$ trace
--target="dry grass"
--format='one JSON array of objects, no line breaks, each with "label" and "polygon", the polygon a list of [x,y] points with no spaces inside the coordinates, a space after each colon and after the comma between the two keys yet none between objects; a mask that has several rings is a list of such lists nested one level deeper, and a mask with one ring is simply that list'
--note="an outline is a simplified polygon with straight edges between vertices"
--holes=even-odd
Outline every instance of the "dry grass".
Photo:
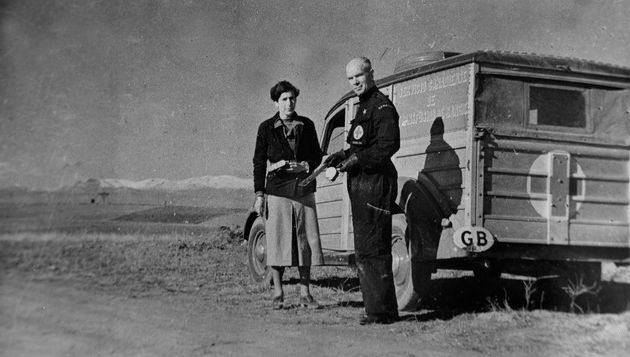
[{"label": "dry grass", "polygon": [[[246,263],[246,248],[243,244],[242,228],[232,222],[241,222],[245,217],[245,210],[206,207],[108,205],[84,205],[34,204],[30,205],[17,205],[0,216],[0,276],[17,275],[26,279],[44,279],[58,281],[88,289],[98,289],[133,297],[167,294],[184,294],[196,299],[215,302],[210,305],[238,311],[244,308],[265,315],[271,290],[269,286],[262,286],[251,281]],[[346,306],[349,314],[356,314],[360,299],[357,280],[353,269],[348,267],[320,267],[312,271],[312,293],[326,306]],[[295,288],[297,298],[297,269],[288,269],[284,278],[290,298]]]},{"label": "dry grass", "polygon": [[601,287],[598,282],[592,282],[591,284],[587,284],[583,276],[579,275],[574,280],[570,279],[565,286],[562,287],[562,290],[566,293],[569,298],[569,311],[573,313],[574,312],[578,311],[583,314],[585,311],[577,302],[578,298],[585,295],[597,296],[601,290]]},{"label": "dry grass", "polygon": [[[312,293],[324,306],[320,310],[296,309],[298,293],[298,275],[296,269],[288,269],[285,278],[288,308],[274,313],[269,307],[270,287],[251,282],[246,264],[246,251],[239,226],[214,227],[205,235],[169,234],[54,233],[25,233],[0,235],[0,276],[13,275],[20,278],[53,281],[92,291],[145,299],[168,296],[193,301],[195,305],[249,318],[253,321],[289,324],[299,329],[299,325],[340,327],[351,335],[357,328],[356,319],[363,311],[362,299],[354,267],[314,267],[312,274]],[[575,352],[620,351],[614,344],[627,339],[628,330],[619,328],[628,320],[623,316],[612,320],[605,315],[595,316],[556,313],[546,310],[528,311],[522,307],[533,305],[537,295],[530,285],[531,298],[525,299],[523,281],[503,281],[495,295],[491,290],[481,289],[470,275],[451,276],[447,274],[434,276],[431,297],[421,311],[404,315],[404,321],[395,325],[371,327],[375,337],[384,335],[390,340],[403,336],[410,341],[421,338],[427,343],[439,343],[463,350],[481,353],[510,355],[514,348],[520,350],[534,343],[532,354],[540,354],[551,350],[570,355]],[[598,335],[589,340],[580,337],[610,326],[618,329],[608,334]],[[609,345],[601,347],[602,340]],[[573,347],[577,342],[581,347]]]},{"label": "dry grass", "polygon": [[[0,277],[13,276],[18,278],[51,281],[95,292],[147,299],[167,297],[192,301],[193,305],[249,318],[255,321],[296,325],[325,326],[334,325],[350,332],[357,328],[356,320],[364,311],[355,268],[340,266],[317,267],[312,269],[312,292],[322,305],[323,309],[307,311],[296,307],[298,296],[298,274],[295,268],[287,270],[284,281],[288,308],[275,313],[269,308],[271,287],[253,283],[249,276],[241,227],[236,225],[188,224],[184,212],[198,218],[198,211],[184,210],[177,223],[126,221],[113,219],[136,211],[131,208],[118,213],[106,212],[100,207],[94,213],[97,219],[91,219],[89,212],[80,213],[81,207],[70,208],[68,212],[54,212],[60,220],[54,222],[53,229],[47,229],[48,220],[30,220],[27,229],[20,228],[23,217],[15,214],[1,222],[11,222],[11,229],[0,235]],[[497,286],[482,286],[469,272],[440,270],[433,277],[429,293],[420,311],[404,315],[404,321],[391,326],[374,327],[375,335],[402,336],[412,340],[422,336],[427,342],[449,338],[448,344],[464,350],[492,354],[510,354],[512,346],[537,345],[532,354],[541,354],[547,348],[572,353],[583,348],[566,349],[578,342],[592,353],[603,340],[617,341],[626,340],[627,330],[618,336],[603,335],[585,342],[578,337],[607,325],[610,317],[555,313],[556,310],[569,311],[569,303],[552,305],[554,298],[543,281],[529,282],[512,279],[502,279]],[[160,213],[150,217],[167,217],[164,210],[152,211],[143,206],[141,214],[127,217],[145,217],[149,214]],[[579,317],[586,319],[580,326],[567,334],[565,324]],[[628,297],[628,286],[615,285],[612,293]],[[613,320],[615,327],[626,319]],[[44,217],[46,210],[40,209],[38,217]],[[567,294],[558,287],[562,298],[567,298]],[[619,277],[612,270],[609,275]],[[555,339],[565,339],[560,343]]]},{"label": "dry grass", "polygon": [[[252,306],[261,313],[265,313],[271,287],[253,283],[250,279],[246,264],[246,249],[240,227],[221,226],[202,236],[179,234],[120,235],[108,233],[51,233],[41,234],[25,233],[0,235],[0,275],[18,275],[30,279],[41,279],[54,280],[87,288],[104,290],[131,297],[149,296],[163,293],[191,294],[200,299],[212,301],[223,308],[239,310],[243,306]],[[355,310],[360,299],[357,280],[352,267],[323,267],[312,270],[312,292],[326,306],[341,306]],[[298,276],[297,269],[288,269],[284,279],[289,297],[294,294],[297,301]]]},{"label": "dry grass", "polygon": [[[198,237],[187,235],[119,235],[103,233],[87,233],[75,234],[69,233],[47,234],[44,240],[40,239],[37,234],[22,234],[20,238],[3,239],[0,243],[0,269],[5,272],[22,272],[37,277],[46,277],[53,276],[57,279],[79,279],[93,285],[110,286],[132,293],[141,293],[157,288],[175,291],[197,289],[211,282],[229,281],[238,276],[229,273],[229,268],[237,264],[234,260],[225,258],[244,254],[244,248],[240,247],[241,235],[229,228],[225,227],[219,229],[213,237]],[[232,249],[235,253],[228,256],[224,254],[215,254],[216,250]]]}]

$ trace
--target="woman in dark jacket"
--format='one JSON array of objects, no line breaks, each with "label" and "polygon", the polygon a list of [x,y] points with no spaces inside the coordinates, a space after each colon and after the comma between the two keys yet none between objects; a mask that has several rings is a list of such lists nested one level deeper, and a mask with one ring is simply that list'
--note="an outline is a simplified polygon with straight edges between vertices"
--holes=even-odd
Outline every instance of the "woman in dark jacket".
[{"label": "woman in dark jacket", "polygon": [[314,195],[316,182],[300,187],[299,182],[306,177],[321,163],[322,155],[313,122],[309,119],[298,115],[295,110],[299,90],[287,81],[281,81],[271,88],[270,95],[279,111],[274,116],[261,123],[258,130],[253,161],[256,198],[253,208],[265,219],[267,265],[270,266],[274,285],[273,306],[276,310],[283,308],[284,300],[282,277],[285,267],[297,266],[300,276],[300,305],[307,307],[318,307],[310,292],[310,266],[323,264],[322,254]]}]

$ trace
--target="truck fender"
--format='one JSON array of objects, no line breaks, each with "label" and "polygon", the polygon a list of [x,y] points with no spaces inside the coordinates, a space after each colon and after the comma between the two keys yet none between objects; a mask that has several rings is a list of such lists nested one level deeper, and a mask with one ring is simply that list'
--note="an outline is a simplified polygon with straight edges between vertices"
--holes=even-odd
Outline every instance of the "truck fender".
[{"label": "truck fender", "polygon": [[432,261],[436,259],[438,245],[442,230],[441,220],[450,216],[450,208],[446,199],[437,188],[424,174],[420,174],[423,179],[417,180],[408,177],[401,185],[398,204],[404,212],[407,223],[407,227],[406,238],[410,247],[411,260],[416,263]]},{"label": "truck fender", "polygon": [[249,239],[249,234],[251,229],[254,222],[258,217],[259,215],[254,211],[250,211],[247,216],[245,221],[243,235],[244,239],[247,240]]},{"label": "truck fender", "polygon": [[448,218],[453,213],[448,201],[429,177],[420,172],[417,180],[409,177],[400,177],[398,185],[399,189],[398,200],[398,205],[402,211],[406,213],[412,209],[415,203],[419,203],[421,207],[420,211],[414,209],[414,215],[406,218],[414,221],[419,220],[441,220],[443,218]]}]

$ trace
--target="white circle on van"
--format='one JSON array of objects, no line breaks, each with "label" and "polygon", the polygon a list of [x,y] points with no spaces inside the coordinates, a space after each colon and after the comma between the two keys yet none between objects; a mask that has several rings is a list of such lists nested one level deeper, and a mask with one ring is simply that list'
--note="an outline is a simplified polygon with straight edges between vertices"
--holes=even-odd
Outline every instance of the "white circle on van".
[{"label": "white circle on van", "polygon": [[[545,185],[545,191],[541,192],[540,191],[536,192],[532,189],[532,177],[542,177],[544,176],[547,181],[549,176],[550,166],[549,168],[550,153],[541,155],[534,161],[530,167],[526,182],[526,187],[527,193],[530,198],[529,202],[539,215],[544,218],[549,218],[548,200],[549,194],[549,188],[548,181]],[[586,177],[580,165],[575,160],[571,160],[571,165],[575,164],[575,171],[571,175],[571,179],[578,179],[576,194],[571,197],[577,201],[575,207],[576,212],[581,206],[581,201],[585,196],[585,184],[583,180]]]},{"label": "white circle on van", "polygon": [[361,125],[357,125],[354,130],[353,133],[353,138],[356,140],[358,140],[362,138],[364,134],[364,130]]}]

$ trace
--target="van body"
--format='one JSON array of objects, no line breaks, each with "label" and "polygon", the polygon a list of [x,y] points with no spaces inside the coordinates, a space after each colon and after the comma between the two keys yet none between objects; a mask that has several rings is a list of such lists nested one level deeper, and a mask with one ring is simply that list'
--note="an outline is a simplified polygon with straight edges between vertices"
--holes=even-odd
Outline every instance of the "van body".
[{"label": "van body", "polygon": [[[536,276],[551,274],[555,267],[570,264],[591,269],[602,262],[630,264],[630,69],[591,61],[516,53],[481,51],[446,57],[417,65],[404,64],[399,72],[377,81],[378,88],[392,100],[400,116],[401,146],[392,159],[398,171],[398,214],[393,216],[393,267],[400,308],[411,308],[417,304],[430,281],[430,274],[439,268],[473,270],[477,274],[499,274],[503,272]],[[322,244],[328,264],[354,264],[352,217],[344,174],[331,182],[322,174],[317,179],[316,198]],[[346,136],[358,102],[356,95],[351,92],[342,97],[327,113],[321,139],[322,151],[330,153],[347,148]],[[248,217],[244,236],[250,239],[250,259],[264,259],[260,228],[254,232],[255,214]]]}]

